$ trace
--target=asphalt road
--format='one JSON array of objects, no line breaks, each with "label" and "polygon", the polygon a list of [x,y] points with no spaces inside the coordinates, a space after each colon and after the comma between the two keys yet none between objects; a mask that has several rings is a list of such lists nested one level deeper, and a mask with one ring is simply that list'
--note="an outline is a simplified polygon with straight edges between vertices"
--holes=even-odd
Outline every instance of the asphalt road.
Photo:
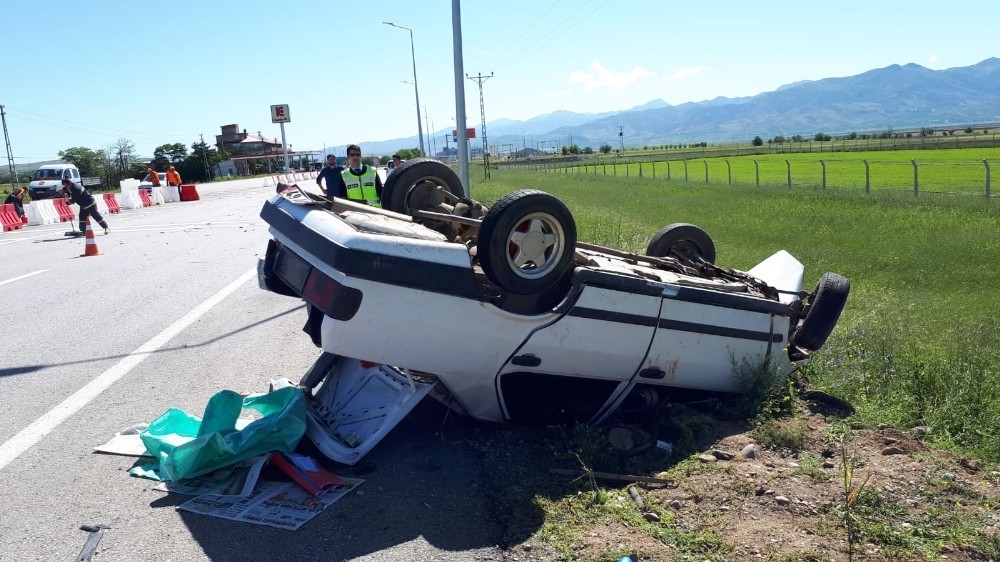
[{"label": "asphalt road", "polygon": [[469,430],[460,419],[445,416],[441,407],[427,399],[357,467],[338,467],[338,472],[366,479],[359,488],[296,531],[233,522],[176,510],[188,497],[152,490],[154,482],[128,476],[134,458],[91,452],[125,426],[150,421],[174,406],[200,416],[209,397],[221,389],[264,392],[271,377],[299,378],[320,353],[300,330],[305,317],[300,301],[259,290],[254,272],[268,240],[266,224],[258,216],[262,203],[273,191],[259,179],[200,186],[201,201],[168,204],[109,216],[111,235],[96,234],[101,256],[83,257],[84,239],[65,237],[66,225],[38,226],[0,234],[0,420],[0,560],[73,560],[88,538],[81,524],[108,523],[94,560],[363,560],[368,561],[503,560],[479,456],[468,446],[444,441],[441,430],[453,435]]}]

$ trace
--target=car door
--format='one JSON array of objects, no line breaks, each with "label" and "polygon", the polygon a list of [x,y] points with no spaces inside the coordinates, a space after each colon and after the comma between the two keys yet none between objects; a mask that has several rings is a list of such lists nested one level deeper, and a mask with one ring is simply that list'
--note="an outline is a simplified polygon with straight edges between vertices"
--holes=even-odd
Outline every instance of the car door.
[{"label": "car door", "polygon": [[498,373],[497,390],[506,419],[517,421],[537,421],[557,423],[589,420],[626,390],[645,357],[657,323],[659,304],[659,296],[589,285],[584,285],[577,299],[557,321],[535,330],[511,356]]}]

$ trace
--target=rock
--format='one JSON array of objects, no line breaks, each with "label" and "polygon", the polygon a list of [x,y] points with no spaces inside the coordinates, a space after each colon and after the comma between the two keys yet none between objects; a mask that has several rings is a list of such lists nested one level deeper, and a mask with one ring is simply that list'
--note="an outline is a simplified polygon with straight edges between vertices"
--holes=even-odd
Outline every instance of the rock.
[{"label": "rock", "polygon": [[880,453],[885,456],[894,455],[906,454],[905,450],[897,446],[889,446],[884,448]]},{"label": "rock", "polygon": [[676,510],[678,510],[682,507],[682,503],[680,501],[675,499],[676,500],[673,500],[669,503],[670,507]]},{"label": "rock", "polygon": [[972,472],[979,472],[981,468],[981,462],[975,459],[967,459],[963,458],[959,460],[959,464],[968,470]]},{"label": "rock", "polygon": [[764,495],[775,495],[776,492],[774,490],[768,489],[769,490],[765,490]]},{"label": "rock", "polygon": [[888,437],[883,440],[884,445],[894,445],[900,442],[899,441],[899,440],[895,438],[889,437]]},{"label": "rock", "polygon": [[929,426],[916,426],[911,429],[912,436],[918,439],[922,439],[931,432]]},{"label": "rock", "polygon": [[736,458],[741,459],[755,459],[759,458],[759,450],[756,444],[751,444],[746,445],[738,454],[737,452]]},{"label": "rock", "polygon": [[757,487],[755,491],[755,495],[757,496],[761,496],[765,494],[766,490],[764,487]]},{"label": "rock", "polygon": [[627,451],[635,448],[635,444],[632,431],[628,429],[620,427],[614,427],[608,431],[607,438],[612,447],[620,451]]},{"label": "rock", "polygon": [[888,429],[890,427],[889,425],[884,423],[881,423],[877,425],[877,429],[882,430]]},{"label": "rock", "polygon": [[955,482],[957,478],[955,474],[951,472],[944,472],[941,476],[943,480],[950,482]]},{"label": "rock", "polygon": [[821,456],[824,458],[833,458],[836,454],[836,452],[831,448],[826,448],[821,452]]},{"label": "rock", "polygon": [[656,513],[652,512],[647,512],[643,514],[644,519],[651,522],[659,522],[660,518]]},{"label": "rock", "polygon": [[732,460],[735,456],[733,454],[725,451],[719,450],[714,450],[710,452],[714,456],[719,460],[726,461]]},{"label": "rock", "polygon": [[791,502],[790,501],[787,497],[781,496],[776,496],[774,499],[777,504],[782,505],[787,505]]},{"label": "rock", "polygon": [[829,469],[835,468],[837,464],[832,461],[828,460],[827,460],[822,463],[822,468]]},{"label": "rock", "polygon": [[700,462],[705,463],[714,463],[719,460],[714,456],[709,454],[702,454],[697,457]]}]

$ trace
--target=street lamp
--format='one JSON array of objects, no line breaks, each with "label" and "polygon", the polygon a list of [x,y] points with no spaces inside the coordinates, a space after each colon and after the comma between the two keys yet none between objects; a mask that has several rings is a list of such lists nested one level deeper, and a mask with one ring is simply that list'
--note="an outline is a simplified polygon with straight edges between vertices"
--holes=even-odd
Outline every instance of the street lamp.
[{"label": "street lamp", "polygon": [[418,129],[418,134],[420,153],[421,157],[425,155],[424,143],[420,110],[419,96],[417,84],[417,78],[415,62],[415,54],[412,29],[407,27],[384,21],[383,24],[406,30],[410,33],[411,49],[411,56],[413,68],[413,82],[415,94]]},{"label": "street lamp", "polygon": [[526,137],[524,128],[518,128],[521,130],[522,134],[522,149],[526,149],[527,148],[525,143]]}]

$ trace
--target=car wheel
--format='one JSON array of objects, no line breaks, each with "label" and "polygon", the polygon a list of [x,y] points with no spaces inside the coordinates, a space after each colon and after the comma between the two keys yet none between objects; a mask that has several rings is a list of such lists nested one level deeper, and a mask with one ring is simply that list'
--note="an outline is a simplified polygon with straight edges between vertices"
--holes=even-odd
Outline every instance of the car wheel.
[{"label": "car wheel", "polygon": [[714,244],[710,236],[702,229],[695,225],[686,223],[674,223],[663,228],[653,236],[647,247],[646,255],[653,257],[672,257],[696,262],[699,258],[711,264],[715,264],[716,252]]},{"label": "car wheel", "polygon": [[519,190],[506,195],[491,207],[482,221],[477,240],[477,255],[480,264],[488,278],[501,288],[512,293],[527,295],[541,292],[558,281],[566,272],[575,251],[576,235],[575,222],[568,208],[555,196],[536,190]]},{"label": "car wheel", "polygon": [[810,304],[804,318],[791,338],[791,343],[797,347],[811,351],[817,351],[823,346],[836,325],[845,305],[850,289],[850,284],[847,279],[837,274],[828,272],[821,277],[811,298]]},{"label": "car wheel", "polygon": [[453,205],[465,195],[461,181],[453,169],[442,162],[428,158],[407,160],[389,175],[383,188],[381,199],[382,207],[393,212],[411,215],[413,210],[420,210],[449,213],[451,209],[442,207],[443,204]]}]

